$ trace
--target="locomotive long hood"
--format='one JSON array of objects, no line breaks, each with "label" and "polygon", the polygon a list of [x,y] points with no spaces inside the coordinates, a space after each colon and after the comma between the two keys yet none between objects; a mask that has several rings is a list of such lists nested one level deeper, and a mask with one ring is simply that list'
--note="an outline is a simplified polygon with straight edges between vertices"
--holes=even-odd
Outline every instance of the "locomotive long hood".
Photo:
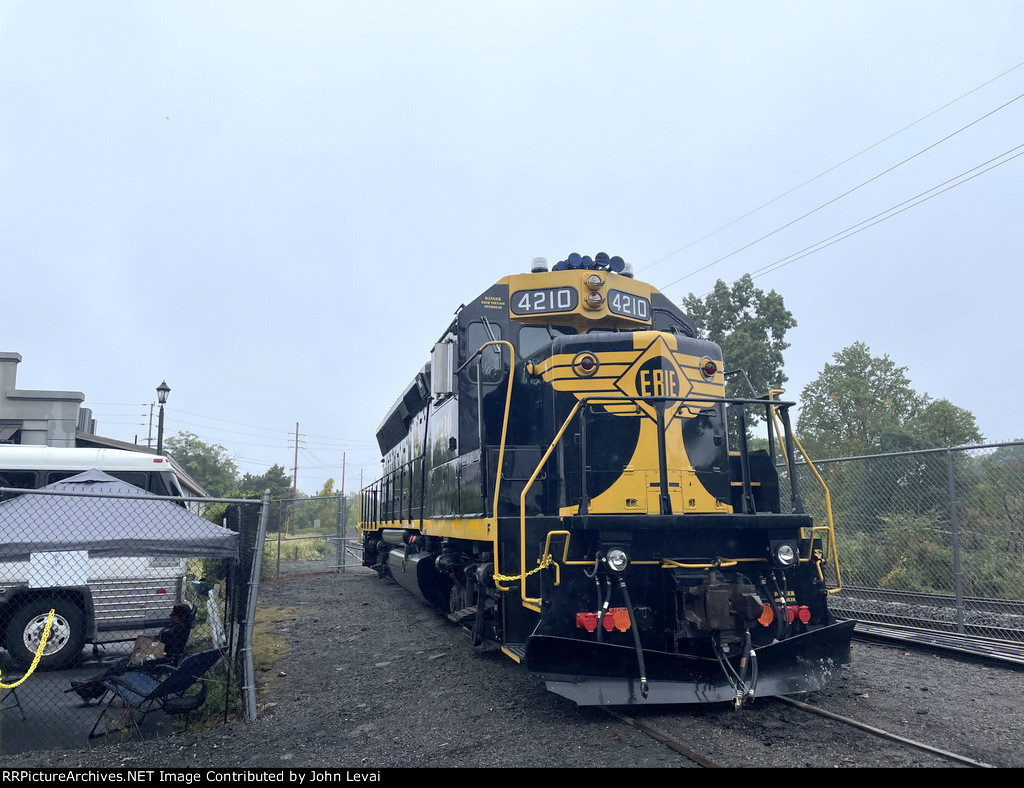
[{"label": "locomotive long hood", "polygon": [[[547,689],[584,706],[644,705],[721,702],[732,701],[736,694],[717,659],[645,649],[643,653],[649,687],[646,698],[642,696],[636,649],[625,646],[549,636],[533,636],[527,641],[525,663],[530,676],[545,683]],[[749,666],[746,671],[752,678],[756,674],[755,696],[772,696],[820,690],[833,678],[842,665],[851,662],[850,647],[855,621],[841,621],[756,649],[756,665]],[[740,673],[739,654],[728,658],[735,670]]]}]

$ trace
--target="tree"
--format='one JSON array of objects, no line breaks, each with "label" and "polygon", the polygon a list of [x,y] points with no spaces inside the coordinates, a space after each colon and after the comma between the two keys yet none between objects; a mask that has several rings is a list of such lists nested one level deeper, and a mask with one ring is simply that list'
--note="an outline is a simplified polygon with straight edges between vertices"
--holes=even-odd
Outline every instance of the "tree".
[{"label": "tree", "polygon": [[918,394],[911,386],[906,367],[899,366],[887,356],[875,357],[864,343],[857,342],[833,355],[835,363],[826,365],[818,377],[803,389],[797,434],[812,457],[836,457],[948,447],[981,442],[983,438],[970,411],[954,405],[946,399],[932,400],[925,394]]},{"label": "tree", "polygon": [[858,342],[833,355],[835,363],[827,364],[817,378],[803,389],[797,434],[811,456],[822,457],[850,456],[892,450],[903,432],[903,426],[925,406],[927,400],[912,389],[904,367],[899,367],[887,356],[873,357],[865,344]]},{"label": "tree", "polygon": [[[768,293],[754,287],[752,277],[748,273],[730,287],[719,279],[712,292],[703,299],[691,293],[683,299],[683,308],[694,321],[703,337],[721,345],[726,370],[741,369],[745,371],[757,396],[765,395],[770,388],[779,388],[788,379],[783,370],[783,351],[790,346],[785,340],[786,332],[797,325],[792,313],[785,308],[783,297],[773,290]],[[749,398],[752,392],[739,375],[728,379],[727,390],[729,396]]]},{"label": "tree", "polygon": [[212,497],[227,497],[238,488],[238,469],[223,446],[204,443],[195,434],[188,432],[180,432],[164,441],[166,450]]},{"label": "tree", "polygon": [[292,491],[292,482],[281,465],[275,464],[264,473],[260,475],[255,475],[247,473],[243,476],[239,485],[239,490],[242,494],[249,495],[261,496],[265,490],[270,489],[271,498],[276,499],[291,497]]},{"label": "tree", "polygon": [[969,411],[954,405],[946,399],[929,401],[906,425],[908,434],[916,444],[915,448],[921,449],[947,447],[981,443],[984,438],[977,426],[974,415]]}]

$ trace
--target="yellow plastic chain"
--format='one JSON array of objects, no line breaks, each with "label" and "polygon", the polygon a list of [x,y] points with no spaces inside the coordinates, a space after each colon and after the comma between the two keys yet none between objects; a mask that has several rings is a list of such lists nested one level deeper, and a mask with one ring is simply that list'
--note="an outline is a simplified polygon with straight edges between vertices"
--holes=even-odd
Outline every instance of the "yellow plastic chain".
[{"label": "yellow plastic chain", "polygon": [[510,582],[518,580],[524,580],[531,575],[544,569],[551,565],[553,562],[550,555],[545,555],[536,568],[524,574],[513,576],[509,576],[496,574],[493,576],[495,580],[505,582]]},{"label": "yellow plastic chain", "polygon": [[51,609],[48,616],[41,639],[34,658],[29,669],[22,678],[12,684],[5,684],[0,681],[0,689],[9,689],[18,687],[30,676],[37,666],[42,656],[50,631],[53,619],[55,614],[55,610]]}]

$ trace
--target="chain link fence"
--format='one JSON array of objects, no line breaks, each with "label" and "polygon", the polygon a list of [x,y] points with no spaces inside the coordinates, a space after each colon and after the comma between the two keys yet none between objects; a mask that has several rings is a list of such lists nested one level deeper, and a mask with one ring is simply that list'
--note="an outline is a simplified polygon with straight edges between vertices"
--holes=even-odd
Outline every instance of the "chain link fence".
[{"label": "chain link fence", "polygon": [[0,757],[25,750],[77,749],[130,736],[161,735],[207,717],[224,718],[234,709],[254,710],[251,652],[251,635],[259,577],[257,561],[270,502],[256,500],[199,499],[158,497],[95,470],[40,489],[0,488]]},{"label": "chain link fence", "polygon": [[[829,491],[834,518],[840,575],[828,578],[833,587],[841,582],[842,591],[833,596],[833,608],[842,617],[1011,640],[1024,640],[1024,441],[813,461]],[[824,492],[808,465],[797,465],[797,476],[803,503],[818,524],[827,522]]]},{"label": "chain link fence", "polygon": [[341,571],[360,562],[361,556],[356,549],[356,522],[354,497],[334,496],[278,499],[271,502],[265,560],[272,564],[274,578],[286,574],[298,574],[322,571]]}]

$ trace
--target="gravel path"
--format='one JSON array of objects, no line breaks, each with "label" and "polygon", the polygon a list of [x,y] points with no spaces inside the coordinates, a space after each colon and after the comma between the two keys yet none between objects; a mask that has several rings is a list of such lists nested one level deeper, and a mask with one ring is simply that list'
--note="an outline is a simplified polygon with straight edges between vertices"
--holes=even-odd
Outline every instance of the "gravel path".
[{"label": "gravel path", "polygon": [[[367,770],[400,767],[674,767],[691,765],[686,759],[599,709],[579,708],[530,680],[521,668],[497,653],[475,654],[464,634],[392,582],[380,581],[371,571],[358,568],[339,573],[285,577],[261,586],[260,607],[275,609],[274,629],[287,639],[289,653],[275,669],[266,672],[259,719],[253,724],[237,721],[216,729],[175,735],[152,742],[119,742],[83,751],[28,753],[4,759],[4,766],[251,767],[331,767]],[[1024,716],[1019,699],[1022,673],[861,643],[854,645],[854,665],[846,666],[838,682],[805,698],[833,711],[1000,767],[1024,766]],[[681,706],[658,710],[659,724],[678,725],[697,749],[730,766],[802,765],[829,766],[939,765],[941,761],[911,757],[895,762],[884,748],[864,745],[864,734],[837,727],[827,733],[829,746],[799,746],[822,726],[769,699],[738,713],[721,706],[704,708]]]}]

